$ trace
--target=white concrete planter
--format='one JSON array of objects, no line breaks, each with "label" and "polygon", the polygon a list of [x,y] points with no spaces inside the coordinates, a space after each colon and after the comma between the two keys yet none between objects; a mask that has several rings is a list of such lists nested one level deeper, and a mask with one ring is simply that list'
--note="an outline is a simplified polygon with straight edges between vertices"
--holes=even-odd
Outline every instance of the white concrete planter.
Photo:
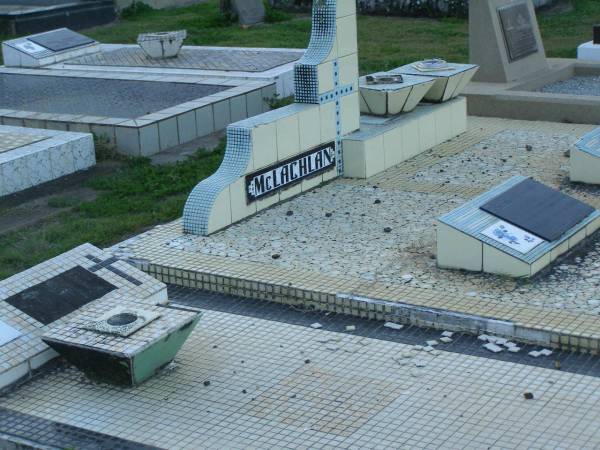
[{"label": "white concrete planter", "polygon": [[186,30],[179,30],[181,31],[163,32],[139,34],[137,42],[149,58],[156,59],[176,57],[180,50],[187,35]]}]

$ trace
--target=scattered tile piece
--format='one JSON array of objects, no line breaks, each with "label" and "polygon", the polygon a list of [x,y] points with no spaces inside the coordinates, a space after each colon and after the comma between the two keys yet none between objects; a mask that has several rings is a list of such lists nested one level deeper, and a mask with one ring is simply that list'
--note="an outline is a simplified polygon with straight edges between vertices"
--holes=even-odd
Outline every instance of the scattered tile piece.
[{"label": "scattered tile piece", "polygon": [[532,351],[527,354],[530,356],[536,358],[540,356],[542,354],[538,351]]},{"label": "scattered tile piece", "polygon": [[345,327],[345,330],[348,331],[354,331],[356,330],[356,326],[354,325],[349,325]]},{"label": "scattered tile piece", "polygon": [[516,347],[517,345],[517,344],[509,341],[503,344],[503,345],[508,348]]},{"label": "scattered tile piece", "polygon": [[449,343],[454,342],[452,341],[454,340],[449,337],[444,336],[439,339],[442,343]]},{"label": "scattered tile piece", "polygon": [[452,338],[454,334],[454,332],[449,331],[445,331],[440,335],[443,337]]},{"label": "scattered tile piece", "polygon": [[503,350],[502,347],[499,346],[493,343],[490,342],[486,344],[483,347],[492,352],[495,353],[501,352]]},{"label": "scattered tile piece", "polygon": [[487,342],[489,338],[489,336],[488,335],[482,334],[483,335],[479,335],[477,339],[483,341]]},{"label": "scattered tile piece", "polygon": [[515,353],[519,352],[521,349],[521,348],[517,346],[513,346],[508,348],[508,352]]},{"label": "scattered tile piece", "polygon": [[439,344],[437,340],[429,340],[425,342],[427,343],[427,345],[431,347],[435,346]]},{"label": "scattered tile piece", "polygon": [[319,323],[317,322],[310,325],[310,327],[314,329],[318,329],[322,328],[322,325]]},{"label": "scattered tile piece", "polygon": [[384,325],[384,327],[391,328],[389,329],[399,330],[403,328],[404,327],[403,325],[391,322],[386,322]]},{"label": "scattered tile piece", "polygon": [[414,344],[413,349],[418,351],[423,350],[424,347],[420,345],[415,345]]},{"label": "scattered tile piece", "polygon": [[434,350],[434,347],[432,346],[425,346],[427,347],[423,347],[423,351],[426,352],[430,352]]},{"label": "scattered tile piece", "polygon": [[542,349],[539,353],[544,356],[549,356],[553,354],[553,351],[548,349]]}]

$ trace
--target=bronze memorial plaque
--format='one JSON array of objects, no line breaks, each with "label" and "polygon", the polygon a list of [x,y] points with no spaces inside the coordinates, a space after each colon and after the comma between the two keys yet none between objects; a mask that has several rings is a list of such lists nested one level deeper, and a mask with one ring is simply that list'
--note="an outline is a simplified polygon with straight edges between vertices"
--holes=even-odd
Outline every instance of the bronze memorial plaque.
[{"label": "bronze memorial plaque", "polygon": [[504,7],[498,9],[499,14],[504,36],[508,51],[508,55],[511,62],[524,58],[538,51],[538,46],[534,32],[532,20],[528,7],[526,3],[520,3]]}]

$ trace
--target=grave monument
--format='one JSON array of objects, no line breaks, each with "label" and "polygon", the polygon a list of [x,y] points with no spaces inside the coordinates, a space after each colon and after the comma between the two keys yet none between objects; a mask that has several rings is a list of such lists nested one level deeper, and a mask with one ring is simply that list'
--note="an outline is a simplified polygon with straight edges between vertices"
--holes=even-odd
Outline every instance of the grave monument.
[{"label": "grave monument", "polygon": [[[470,4],[469,29],[470,62],[482,66],[465,90],[468,101],[469,114],[481,116],[503,117],[516,119],[582,123],[600,123],[600,83],[593,79],[600,74],[600,63],[571,59],[546,58],[532,0],[471,0]],[[589,87],[584,92],[579,88],[582,81]]]},{"label": "grave monument", "polygon": [[544,48],[537,22],[534,5],[528,0],[471,0],[469,7],[469,40],[470,62],[480,65],[480,69],[474,77],[475,81],[507,83],[540,73],[549,70]]},{"label": "grave monument", "polygon": [[[401,89],[405,78],[396,76],[388,87],[373,87],[362,83],[359,87],[356,22],[356,5],[354,0],[325,0],[313,3],[313,25],[309,47],[294,68],[295,103],[230,125],[227,129],[227,148],[223,162],[217,172],[197,185],[188,198],[183,215],[183,232],[207,236],[277,203],[307,191],[338,176],[367,178],[466,131],[466,101],[458,96],[461,88],[477,69],[475,65],[444,67],[445,71],[418,72],[422,82],[407,82],[407,89]],[[414,107],[420,99],[429,96],[438,103]],[[368,114],[360,117],[362,89],[363,109],[376,114],[383,112],[384,118]]]},{"label": "grave monument", "polygon": [[582,44],[578,47],[577,58],[581,60],[596,61],[600,61],[600,25],[595,25],[593,29],[593,40]]}]

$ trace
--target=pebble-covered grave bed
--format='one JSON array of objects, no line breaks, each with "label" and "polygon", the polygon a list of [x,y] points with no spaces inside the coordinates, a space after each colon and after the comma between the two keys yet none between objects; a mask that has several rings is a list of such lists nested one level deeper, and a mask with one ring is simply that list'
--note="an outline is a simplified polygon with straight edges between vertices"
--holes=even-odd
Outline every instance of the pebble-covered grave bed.
[{"label": "pebble-covered grave bed", "polygon": [[[368,180],[339,179],[285,203],[264,211],[245,221],[208,237],[184,235],[163,244],[171,248],[326,273],[333,276],[358,277],[366,281],[397,284],[500,301],[507,304],[538,306],[596,314],[600,314],[600,233],[557,261],[553,266],[531,280],[519,280],[484,274],[437,269],[435,253],[435,219],[460,205],[470,198],[517,174],[527,175],[587,202],[596,207],[600,207],[600,188],[569,183],[569,150],[581,135],[589,130],[574,125],[571,132],[565,132],[569,126],[548,124],[518,126],[527,122],[506,121],[507,126],[476,144],[435,157],[436,149]],[[480,119],[470,119],[471,130]]]},{"label": "pebble-covered grave bed", "polygon": [[561,94],[591,96],[600,96],[600,76],[576,76],[566,80],[560,81],[542,86],[539,91],[544,93]]}]

